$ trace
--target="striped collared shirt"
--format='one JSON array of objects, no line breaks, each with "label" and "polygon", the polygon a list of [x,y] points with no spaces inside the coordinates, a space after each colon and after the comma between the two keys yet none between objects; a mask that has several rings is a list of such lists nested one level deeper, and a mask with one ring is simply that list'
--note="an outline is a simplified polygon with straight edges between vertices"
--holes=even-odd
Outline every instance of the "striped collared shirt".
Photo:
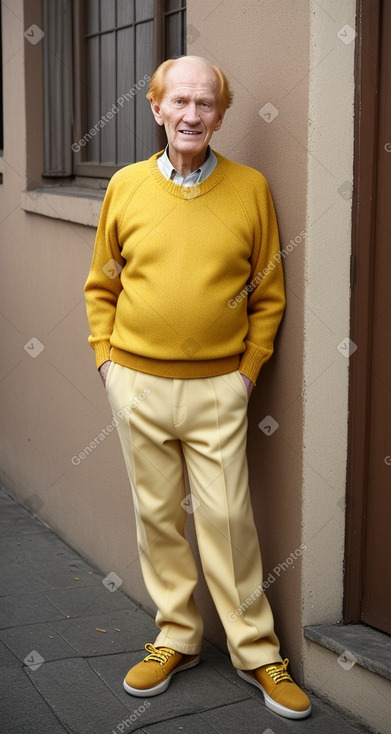
[{"label": "striped collared shirt", "polygon": [[214,170],[217,164],[217,159],[209,145],[207,157],[204,163],[192,173],[185,177],[182,177],[172,165],[168,156],[168,145],[167,145],[164,152],[157,160],[158,167],[166,179],[170,179],[175,183],[184,186],[190,186],[198,184],[204,181]]}]

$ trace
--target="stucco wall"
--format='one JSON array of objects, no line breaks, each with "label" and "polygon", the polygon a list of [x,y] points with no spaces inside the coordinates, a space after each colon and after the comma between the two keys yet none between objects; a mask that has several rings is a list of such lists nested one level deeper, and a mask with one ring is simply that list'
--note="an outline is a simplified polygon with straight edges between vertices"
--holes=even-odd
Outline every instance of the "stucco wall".
[{"label": "stucco wall", "polygon": [[[311,33],[309,115],[307,219],[309,234],[305,268],[305,300],[307,311],[305,331],[304,414],[304,458],[303,477],[304,533],[311,547],[303,562],[304,624],[310,624],[342,620],[343,569],[347,438],[349,355],[343,348],[344,340],[349,337],[351,211],[353,167],[354,69],[354,47],[355,5],[354,1],[341,4],[330,2],[314,8],[310,29]],[[337,33],[346,26],[339,38]]]}]

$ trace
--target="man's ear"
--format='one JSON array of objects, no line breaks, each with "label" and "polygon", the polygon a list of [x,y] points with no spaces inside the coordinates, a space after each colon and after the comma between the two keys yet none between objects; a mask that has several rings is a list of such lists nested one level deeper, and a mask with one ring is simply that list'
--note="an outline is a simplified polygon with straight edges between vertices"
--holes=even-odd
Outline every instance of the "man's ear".
[{"label": "man's ear", "polygon": [[222,113],[220,117],[215,126],[214,131],[218,131],[221,128],[224,117],[224,113]]},{"label": "man's ear", "polygon": [[163,126],[164,124],[160,111],[160,106],[156,100],[152,99],[151,98],[150,102],[152,113],[158,125]]}]

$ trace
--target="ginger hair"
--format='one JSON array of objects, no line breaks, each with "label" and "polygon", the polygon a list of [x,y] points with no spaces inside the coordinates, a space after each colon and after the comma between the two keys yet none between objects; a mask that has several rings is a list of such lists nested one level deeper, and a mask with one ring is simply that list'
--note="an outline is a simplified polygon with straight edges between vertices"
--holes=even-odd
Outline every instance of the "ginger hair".
[{"label": "ginger hair", "polygon": [[[146,96],[149,100],[154,100],[160,105],[165,92],[165,82],[167,73],[178,59],[169,59],[160,64],[150,79],[148,92]],[[233,94],[229,86],[228,80],[225,75],[219,67],[214,65],[208,64],[210,68],[214,71],[217,81],[216,99],[219,109],[223,114],[232,105]],[[179,57],[182,58],[189,58],[187,57]]]}]

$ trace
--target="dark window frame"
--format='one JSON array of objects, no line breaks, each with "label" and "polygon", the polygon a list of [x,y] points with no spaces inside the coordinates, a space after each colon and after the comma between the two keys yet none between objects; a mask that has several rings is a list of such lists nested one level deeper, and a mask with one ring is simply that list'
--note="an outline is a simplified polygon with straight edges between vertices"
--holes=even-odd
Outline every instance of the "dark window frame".
[{"label": "dark window frame", "polygon": [[[44,54],[44,83],[45,151],[44,176],[70,180],[82,185],[101,186],[102,180],[107,180],[121,167],[146,157],[136,154],[121,162],[95,162],[88,159],[88,144],[79,142],[93,138],[88,132],[95,126],[87,123],[87,91],[88,87],[86,54],[87,0],[57,0],[57,13],[52,13],[50,0],[43,0],[43,10],[46,26]],[[153,14],[148,19],[138,20],[128,26],[135,26],[143,22],[153,22],[153,44],[148,62],[149,68],[145,73],[145,77],[150,76],[155,68],[166,58],[186,54],[186,0],[153,0]],[[150,127],[148,145],[154,152],[164,146],[164,132],[158,126]],[[137,95],[146,95],[147,83],[140,89],[141,80],[133,82],[138,85]],[[170,39],[167,31],[171,23],[174,38]],[[140,116],[151,114],[146,105]],[[116,34],[120,29],[114,27],[106,32]],[[137,135],[137,126],[135,126],[133,141]],[[69,82],[70,72],[72,79],[71,89]],[[121,95],[130,90],[120,90]],[[176,54],[171,53],[173,48],[177,50]],[[99,130],[95,136],[99,139]],[[115,135],[116,146],[118,139]]]}]

